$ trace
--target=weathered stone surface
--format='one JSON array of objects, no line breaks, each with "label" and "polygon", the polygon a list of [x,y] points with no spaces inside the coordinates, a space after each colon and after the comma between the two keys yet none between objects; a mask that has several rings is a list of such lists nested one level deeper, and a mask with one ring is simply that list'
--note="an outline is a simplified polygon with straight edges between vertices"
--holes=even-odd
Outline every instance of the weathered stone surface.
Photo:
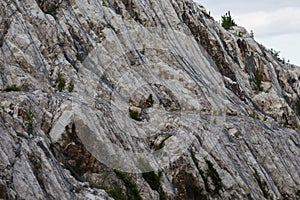
[{"label": "weathered stone surface", "polygon": [[189,0],[111,0],[95,1],[87,0],[55,1],[26,0],[18,1],[2,0],[0,6],[0,198],[7,199],[208,199],[298,199],[300,191],[300,139],[299,130],[300,98],[300,69],[296,66],[282,63],[265,47],[256,43],[244,27],[234,27],[227,32],[208,15],[204,7]]}]

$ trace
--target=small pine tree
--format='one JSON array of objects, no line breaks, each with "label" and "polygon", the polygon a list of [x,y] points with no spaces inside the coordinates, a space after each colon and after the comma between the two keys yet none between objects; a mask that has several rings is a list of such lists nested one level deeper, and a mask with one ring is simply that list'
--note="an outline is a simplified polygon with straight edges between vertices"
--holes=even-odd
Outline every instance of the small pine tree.
[{"label": "small pine tree", "polygon": [[26,112],[25,115],[25,124],[27,127],[27,129],[28,133],[32,134],[34,130],[34,115],[32,111],[30,110]]},{"label": "small pine tree", "polygon": [[231,28],[229,27],[236,26],[236,24],[232,18],[229,10],[224,16],[221,16],[222,20],[222,23],[221,23],[223,27],[227,30],[228,30]]},{"label": "small pine tree", "polygon": [[61,92],[64,90],[66,85],[66,81],[64,77],[61,73],[59,73],[57,78],[56,81],[58,90]]},{"label": "small pine tree", "polygon": [[280,54],[280,51],[277,51],[272,48],[270,50],[272,55],[278,60],[281,61],[279,54]]},{"label": "small pine tree", "polygon": [[252,29],[250,32],[250,37],[253,38],[254,38],[254,33]]}]

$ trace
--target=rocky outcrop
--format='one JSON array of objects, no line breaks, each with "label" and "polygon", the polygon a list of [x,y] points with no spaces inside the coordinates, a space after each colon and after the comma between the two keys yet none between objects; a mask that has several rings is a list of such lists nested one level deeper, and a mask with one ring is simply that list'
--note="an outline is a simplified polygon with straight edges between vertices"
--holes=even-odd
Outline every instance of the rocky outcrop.
[{"label": "rocky outcrop", "polygon": [[234,27],[227,32],[199,5],[189,0],[168,1],[152,0],[72,0],[50,1],[30,0],[18,1],[2,0],[0,4],[0,90],[0,147],[0,198],[5,199],[300,199],[300,141],[299,130],[300,96],[299,83],[300,71],[297,66],[286,64],[279,60],[265,47],[257,43],[243,27]]}]

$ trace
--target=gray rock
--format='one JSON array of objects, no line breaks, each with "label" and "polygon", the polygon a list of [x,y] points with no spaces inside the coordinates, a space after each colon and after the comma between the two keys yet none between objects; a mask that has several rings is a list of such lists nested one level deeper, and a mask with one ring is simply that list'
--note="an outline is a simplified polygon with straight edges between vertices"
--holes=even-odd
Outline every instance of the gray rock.
[{"label": "gray rock", "polygon": [[0,2],[0,87],[0,198],[7,199],[203,199],[298,199],[300,194],[299,81],[300,71],[298,67],[280,62],[266,47],[257,43],[243,27],[234,27],[228,31],[224,29],[208,15],[204,7],[189,0],[168,1],[124,0],[95,1],[83,0],[59,1],[43,1],[37,0],[11,1],[5,0]]}]

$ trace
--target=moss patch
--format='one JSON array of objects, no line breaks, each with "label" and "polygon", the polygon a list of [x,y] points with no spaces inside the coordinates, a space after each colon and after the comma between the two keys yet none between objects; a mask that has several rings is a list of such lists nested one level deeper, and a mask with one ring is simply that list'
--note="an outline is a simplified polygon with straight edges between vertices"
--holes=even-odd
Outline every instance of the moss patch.
[{"label": "moss patch", "polygon": [[126,188],[126,194],[128,199],[142,200],[141,195],[140,197],[139,192],[137,186],[132,180],[130,176],[126,173],[122,172],[118,170],[114,170],[114,171],[116,175],[124,184]]},{"label": "moss patch", "polygon": [[113,187],[109,188],[104,188],[104,189],[109,195],[111,197],[115,199],[122,200],[127,200],[127,198],[123,193],[122,189],[119,187]]}]

